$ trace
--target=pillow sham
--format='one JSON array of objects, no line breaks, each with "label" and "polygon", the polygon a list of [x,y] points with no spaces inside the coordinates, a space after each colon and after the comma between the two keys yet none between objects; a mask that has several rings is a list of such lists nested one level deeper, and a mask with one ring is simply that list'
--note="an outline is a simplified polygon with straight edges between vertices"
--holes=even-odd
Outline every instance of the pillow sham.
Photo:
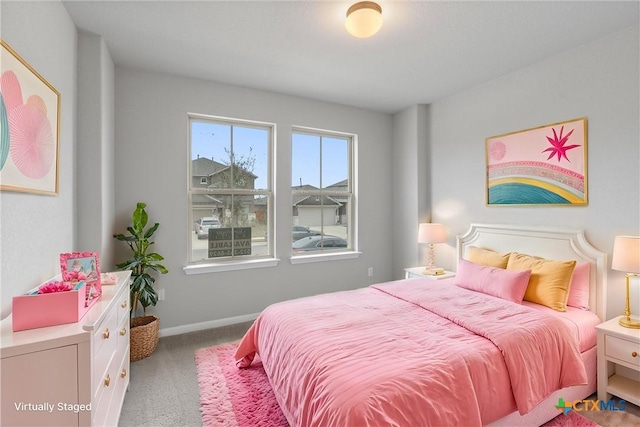
[{"label": "pillow sham", "polygon": [[488,249],[480,248],[473,246],[467,248],[466,259],[476,264],[477,264],[499,268],[506,269],[509,257],[509,253],[504,254]]},{"label": "pillow sham", "polygon": [[483,293],[520,304],[522,302],[531,274],[531,270],[517,271],[476,264],[461,258],[458,264],[458,269],[454,280],[454,284],[463,288]]},{"label": "pillow sham", "polygon": [[568,306],[574,307],[586,310],[590,310],[589,301],[590,290],[589,286],[590,276],[590,262],[578,262],[575,267],[572,276],[569,291],[569,295],[567,303]]},{"label": "pillow sham", "polygon": [[507,266],[507,270],[531,270],[531,276],[524,297],[525,300],[549,307],[557,311],[566,312],[566,305],[568,298],[572,274],[576,264],[576,260],[570,261],[555,261],[529,255],[512,252],[510,255]]}]

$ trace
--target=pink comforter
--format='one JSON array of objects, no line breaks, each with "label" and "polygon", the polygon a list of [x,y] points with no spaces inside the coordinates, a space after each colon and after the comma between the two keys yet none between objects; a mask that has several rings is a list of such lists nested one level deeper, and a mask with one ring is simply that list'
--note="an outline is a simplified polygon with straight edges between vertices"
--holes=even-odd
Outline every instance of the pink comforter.
[{"label": "pink comforter", "polygon": [[562,320],[523,306],[438,281],[414,279],[389,283],[356,290],[316,296],[274,304],[264,310],[243,338],[236,353],[239,367],[248,367],[258,351],[279,403],[291,426],[378,426],[481,425],[494,421],[517,409],[523,415],[556,389],[586,383],[586,375],[575,337]]}]

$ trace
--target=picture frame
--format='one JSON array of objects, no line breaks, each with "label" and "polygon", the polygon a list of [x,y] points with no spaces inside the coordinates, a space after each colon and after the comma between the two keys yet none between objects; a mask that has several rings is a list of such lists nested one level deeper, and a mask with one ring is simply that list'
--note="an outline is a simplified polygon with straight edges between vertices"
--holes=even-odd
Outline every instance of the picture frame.
[{"label": "picture frame", "polygon": [[60,260],[61,274],[63,282],[70,282],[75,283],[82,281],[86,281],[86,304],[89,304],[91,300],[100,296],[102,292],[99,256],[97,252],[73,252],[71,253],[64,253],[60,254]]},{"label": "picture frame", "polygon": [[536,205],[541,206],[584,206],[588,204],[587,168],[587,117],[582,117],[561,122],[485,138],[486,180],[486,206]]},{"label": "picture frame", "polygon": [[2,80],[2,91],[0,99],[0,190],[54,195],[58,195],[59,160],[60,93],[3,40],[0,39],[1,48],[0,55],[0,72]]}]

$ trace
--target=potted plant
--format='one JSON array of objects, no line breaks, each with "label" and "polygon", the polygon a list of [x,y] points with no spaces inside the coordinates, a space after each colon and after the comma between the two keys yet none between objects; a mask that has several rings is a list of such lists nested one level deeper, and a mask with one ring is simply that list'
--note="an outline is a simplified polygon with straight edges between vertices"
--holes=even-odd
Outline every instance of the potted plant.
[{"label": "potted plant", "polygon": [[[139,201],[132,215],[132,225],[127,227],[128,235],[122,234],[113,234],[114,239],[126,242],[132,252],[132,258],[116,265],[120,270],[132,270],[130,288],[131,299],[130,344],[130,360],[135,361],[148,357],[156,348],[158,341],[159,319],[154,316],[147,316],[146,311],[147,306],[155,306],[158,300],[158,295],[154,287],[155,278],[150,273],[154,271],[163,274],[168,272],[167,268],[160,263],[164,258],[157,253],[149,251],[154,242],[149,240],[159,227],[159,222],[147,228],[148,216],[145,210],[146,204]],[[136,316],[140,304],[142,308],[142,316]]]}]

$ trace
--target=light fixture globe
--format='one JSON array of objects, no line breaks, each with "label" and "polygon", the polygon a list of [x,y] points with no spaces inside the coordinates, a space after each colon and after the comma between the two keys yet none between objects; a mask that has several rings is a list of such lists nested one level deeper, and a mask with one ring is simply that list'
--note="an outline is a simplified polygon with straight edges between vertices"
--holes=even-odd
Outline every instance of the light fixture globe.
[{"label": "light fixture globe", "polygon": [[346,21],[345,25],[348,32],[355,37],[360,38],[367,38],[372,36],[378,32],[381,27],[383,22],[382,17],[382,9],[377,3],[369,1],[363,1],[353,4],[348,10],[346,16]]}]

